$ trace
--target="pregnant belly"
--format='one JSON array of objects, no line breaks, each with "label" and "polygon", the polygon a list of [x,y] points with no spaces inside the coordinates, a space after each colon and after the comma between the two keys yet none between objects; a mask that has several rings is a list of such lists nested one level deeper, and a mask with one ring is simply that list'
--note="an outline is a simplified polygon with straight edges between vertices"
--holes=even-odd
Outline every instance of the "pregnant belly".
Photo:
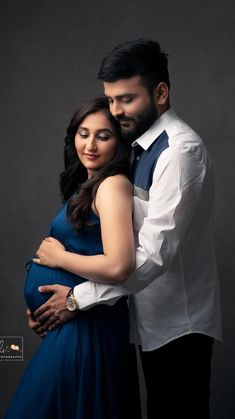
[{"label": "pregnant belly", "polygon": [[51,297],[52,293],[40,293],[37,288],[42,285],[52,285],[57,284],[72,287],[81,283],[85,281],[85,279],[70,273],[61,269],[55,269],[33,263],[35,262],[30,262],[27,276],[25,281],[24,290],[25,299],[27,304],[31,311],[35,311],[38,307],[44,303]]}]

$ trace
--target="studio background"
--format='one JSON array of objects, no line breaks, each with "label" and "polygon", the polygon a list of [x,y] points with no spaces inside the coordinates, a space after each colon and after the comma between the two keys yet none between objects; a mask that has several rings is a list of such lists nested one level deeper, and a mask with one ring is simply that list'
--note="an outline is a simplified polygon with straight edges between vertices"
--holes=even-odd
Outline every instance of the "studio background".
[{"label": "studio background", "polygon": [[47,234],[50,221],[60,204],[58,177],[63,168],[63,145],[65,130],[74,111],[81,102],[102,92],[101,83],[96,79],[101,60],[111,48],[122,41],[145,37],[157,40],[169,55],[169,68],[171,80],[171,102],[178,114],[192,126],[203,138],[212,157],[216,178],[215,217],[215,235],[218,266],[220,275],[224,336],[223,344],[216,343],[214,347],[211,403],[212,419],[233,419],[235,415],[235,361],[234,357],[235,325],[234,299],[235,291],[235,260],[233,256],[235,237],[234,159],[235,147],[234,139],[235,123],[233,102],[235,89],[234,69],[235,9],[233,0],[197,0],[159,1],[155,0],[114,2],[106,0],[95,2],[80,0],[43,0],[39,2],[27,0],[2,0],[0,4],[1,57],[0,76],[1,123],[0,128],[0,155],[1,197],[0,214],[1,236],[0,265],[1,269],[0,302],[0,336],[24,336],[24,361],[0,361],[0,412],[4,411],[24,369],[40,341],[27,327],[23,289],[25,274],[24,265],[31,257],[40,242]]}]

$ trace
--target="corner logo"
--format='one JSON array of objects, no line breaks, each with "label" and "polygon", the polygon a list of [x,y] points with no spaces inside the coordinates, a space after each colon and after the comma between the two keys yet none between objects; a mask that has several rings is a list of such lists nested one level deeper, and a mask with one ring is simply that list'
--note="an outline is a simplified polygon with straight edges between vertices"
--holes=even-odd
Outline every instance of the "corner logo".
[{"label": "corner logo", "polygon": [[0,336],[0,361],[23,361],[23,336]]}]

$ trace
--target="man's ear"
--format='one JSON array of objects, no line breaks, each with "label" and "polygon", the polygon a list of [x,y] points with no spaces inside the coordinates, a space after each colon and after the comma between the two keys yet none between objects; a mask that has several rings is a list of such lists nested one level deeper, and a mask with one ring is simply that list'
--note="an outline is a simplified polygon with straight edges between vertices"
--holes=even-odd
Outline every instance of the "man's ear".
[{"label": "man's ear", "polygon": [[165,82],[161,82],[156,86],[154,94],[155,100],[156,105],[164,105],[168,102],[169,98],[169,89],[166,83]]}]

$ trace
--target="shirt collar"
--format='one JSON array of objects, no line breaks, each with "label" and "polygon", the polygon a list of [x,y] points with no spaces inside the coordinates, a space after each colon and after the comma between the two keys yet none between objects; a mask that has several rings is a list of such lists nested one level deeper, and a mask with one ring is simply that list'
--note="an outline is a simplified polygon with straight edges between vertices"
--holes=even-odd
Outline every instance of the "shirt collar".
[{"label": "shirt collar", "polygon": [[146,151],[158,137],[166,128],[170,121],[172,121],[176,116],[175,112],[171,107],[170,109],[166,111],[155,121],[151,127],[132,143],[132,147],[139,145]]}]

